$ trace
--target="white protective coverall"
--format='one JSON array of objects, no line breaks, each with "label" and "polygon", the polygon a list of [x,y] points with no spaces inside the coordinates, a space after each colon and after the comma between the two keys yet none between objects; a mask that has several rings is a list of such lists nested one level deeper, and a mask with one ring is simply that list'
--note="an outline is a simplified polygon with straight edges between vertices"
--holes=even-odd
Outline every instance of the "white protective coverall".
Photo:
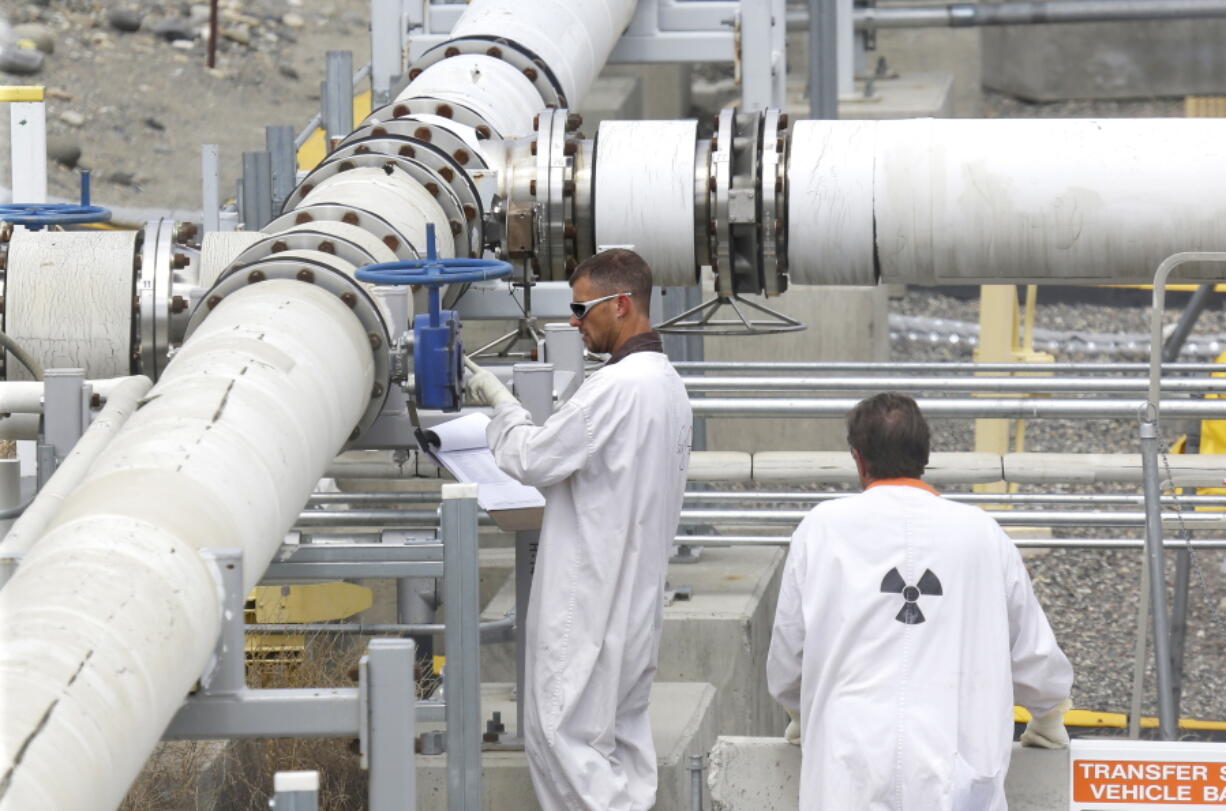
[{"label": "white protective coverall", "polygon": [[1018,550],[993,519],[977,508],[944,499],[917,479],[892,479],[855,496],[824,503],[812,510],[795,531],[782,579],[767,668],[769,690],[784,707],[800,713],[802,756],[801,809],[935,809],[961,811],[1005,810],[1004,782],[1011,754],[1014,702],[1040,716],[1068,697],[1074,675],[1036,599]]},{"label": "white protective coverall", "polygon": [[543,809],[648,809],[654,806],[657,786],[656,759],[648,715],[648,701],[658,655],[667,564],[678,523],[688,469],[692,415],[684,385],[663,353],[635,352],[595,372],[542,426],[534,426],[529,413],[515,402],[498,405],[486,434],[500,469],[522,482],[539,488],[547,499],[528,609],[525,714],[526,749],[534,788]]}]

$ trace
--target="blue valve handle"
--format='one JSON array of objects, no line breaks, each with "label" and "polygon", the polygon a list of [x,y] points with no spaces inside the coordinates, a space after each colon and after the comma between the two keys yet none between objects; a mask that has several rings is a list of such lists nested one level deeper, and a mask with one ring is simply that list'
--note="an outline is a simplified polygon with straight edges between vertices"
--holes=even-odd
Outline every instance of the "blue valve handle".
[{"label": "blue valve handle", "polygon": [[501,261],[470,258],[439,258],[436,251],[434,226],[430,223],[427,227],[427,258],[369,265],[357,270],[355,275],[361,281],[383,285],[422,285],[428,288],[429,311],[414,317],[414,372],[416,383],[416,400],[424,407],[452,411],[458,410],[462,399],[463,354],[459,336],[460,326],[458,315],[453,311],[440,309],[440,287],[447,284],[475,282],[505,277],[512,271],[511,264]]},{"label": "blue valve handle", "polygon": [[0,220],[20,225],[36,230],[46,226],[90,223],[109,221],[112,213],[105,207],[90,205],[90,173],[88,169],[81,172],[81,200],[79,204],[64,203],[52,204],[0,204]]}]

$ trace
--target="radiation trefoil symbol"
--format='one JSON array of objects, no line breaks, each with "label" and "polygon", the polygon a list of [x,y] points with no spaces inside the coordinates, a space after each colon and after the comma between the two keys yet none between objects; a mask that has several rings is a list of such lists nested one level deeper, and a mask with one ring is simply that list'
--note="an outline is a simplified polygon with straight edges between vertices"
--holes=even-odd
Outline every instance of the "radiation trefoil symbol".
[{"label": "radiation trefoil symbol", "polygon": [[943,594],[940,581],[931,570],[926,569],[916,585],[907,585],[897,568],[892,568],[882,580],[880,592],[901,594],[905,603],[894,618],[901,623],[911,625],[925,622],[925,617],[918,604],[918,599],[920,595],[939,596]]}]

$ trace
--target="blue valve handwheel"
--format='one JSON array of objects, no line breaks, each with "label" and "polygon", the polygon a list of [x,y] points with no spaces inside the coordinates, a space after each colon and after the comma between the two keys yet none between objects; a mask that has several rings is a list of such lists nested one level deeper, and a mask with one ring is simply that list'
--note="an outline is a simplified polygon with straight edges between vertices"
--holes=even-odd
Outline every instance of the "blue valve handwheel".
[{"label": "blue valve handwheel", "polygon": [[46,226],[91,223],[108,221],[111,217],[111,211],[98,205],[62,204],[0,204],[0,220],[32,228],[39,228]]},{"label": "blue valve handwheel", "polygon": [[365,266],[356,271],[356,277],[361,281],[384,285],[416,285],[437,286],[502,278],[511,273],[513,267],[505,261],[470,258],[436,258],[398,261]]}]

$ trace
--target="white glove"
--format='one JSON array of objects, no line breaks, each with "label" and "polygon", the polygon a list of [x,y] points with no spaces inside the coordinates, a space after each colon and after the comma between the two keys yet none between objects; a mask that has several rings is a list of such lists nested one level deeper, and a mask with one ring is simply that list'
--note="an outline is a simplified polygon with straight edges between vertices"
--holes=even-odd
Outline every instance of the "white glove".
[{"label": "white glove", "polygon": [[505,402],[517,402],[515,398],[502,382],[492,373],[482,368],[465,356],[465,365],[468,373],[464,382],[464,388],[466,393],[470,398],[486,405],[496,407]]},{"label": "white glove", "polygon": [[784,738],[787,743],[799,746],[801,742],[801,735],[799,714],[791,710],[786,710],[789,717],[789,723],[784,733]]},{"label": "white glove", "polygon": [[1071,700],[1066,698],[1055,708],[1043,716],[1032,716],[1026,728],[1020,737],[1021,744],[1025,746],[1038,747],[1049,749],[1063,749],[1069,746],[1069,737],[1063,722],[1064,714],[1072,707]]}]

